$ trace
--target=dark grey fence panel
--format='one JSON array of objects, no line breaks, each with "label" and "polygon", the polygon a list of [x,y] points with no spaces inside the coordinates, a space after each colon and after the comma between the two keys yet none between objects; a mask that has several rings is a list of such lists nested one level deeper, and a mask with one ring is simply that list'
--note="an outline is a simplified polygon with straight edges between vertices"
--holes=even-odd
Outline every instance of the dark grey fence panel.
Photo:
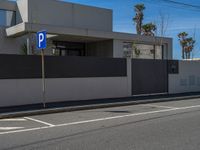
[{"label": "dark grey fence panel", "polygon": [[14,55],[0,55],[0,79],[15,79],[32,78],[40,78],[41,76],[41,58],[38,56],[32,56]]},{"label": "dark grey fence panel", "polygon": [[164,93],[168,92],[168,74],[167,61],[165,60],[153,60],[137,59],[133,59],[132,62],[132,93],[133,95],[148,94],[160,93]]},{"label": "dark grey fence panel", "polygon": [[168,73],[171,74],[179,74],[179,61],[177,60],[168,60]]},{"label": "dark grey fence panel", "polygon": [[[45,59],[45,67],[46,77],[49,78],[65,78],[88,77],[116,77],[127,76],[126,65],[126,59],[110,58],[87,57],[62,57],[46,56]],[[41,78],[41,57],[39,56],[33,56],[13,55],[0,55],[0,79],[14,79],[37,78]]]}]

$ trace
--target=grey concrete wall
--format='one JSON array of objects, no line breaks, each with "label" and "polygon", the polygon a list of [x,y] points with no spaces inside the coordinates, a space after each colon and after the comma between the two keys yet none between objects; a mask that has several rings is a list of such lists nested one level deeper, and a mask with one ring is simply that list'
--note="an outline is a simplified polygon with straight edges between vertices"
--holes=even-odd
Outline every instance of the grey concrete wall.
[{"label": "grey concrete wall", "polygon": [[163,54],[164,59],[168,59],[173,60],[173,42],[172,41],[168,43],[165,43],[163,44],[164,48],[164,56]]},{"label": "grey concrete wall", "polygon": [[[0,26],[0,54],[20,54],[21,45],[26,42],[25,38],[24,37],[14,38],[8,38],[6,35],[6,27],[2,26]],[[18,23],[22,22],[22,18],[24,22],[27,22],[28,20],[28,16],[26,15],[28,11],[27,2],[26,0],[20,0],[16,2],[6,1],[4,1],[0,2],[0,9],[8,10],[12,11],[16,11],[16,22]]]},{"label": "grey concrete wall", "polygon": [[[140,38],[136,37],[138,36],[136,34],[135,37],[132,38],[132,40],[126,40],[126,38],[122,39],[114,39],[113,42],[113,57],[116,58],[120,58],[124,57],[123,44],[125,42],[133,42],[141,44],[152,44],[152,45],[156,43],[154,38],[146,36],[140,36]],[[165,59],[173,60],[171,59],[173,59],[173,55],[172,40],[167,38],[165,39],[164,37],[163,42],[164,48],[163,57]],[[128,33],[127,36],[129,35]]]},{"label": "grey concrete wall", "polygon": [[1,99],[0,103],[0,107],[12,106],[28,104],[34,103],[32,104],[38,103],[41,101],[42,95],[41,91],[42,89],[41,82],[43,82],[39,79],[31,80],[20,80],[12,79],[14,80],[9,79],[11,80],[0,80],[0,99]]},{"label": "grey concrete wall", "polygon": [[83,100],[92,99],[107,98],[111,98],[124,97],[128,96],[127,83],[127,77],[110,77],[108,78],[87,78],[79,79],[81,78],[74,79],[76,78],[68,79],[56,79],[48,80],[47,83],[47,99],[52,102],[56,100],[60,101],[71,100]]},{"label": "grey concrete wall", "polygon": [[200,92],[200,71],[199,67],[200,65],[200,61],[180,61],[179,64],[179,74],[170,74],[169,77],[169,93],[176,93],[193,92]]},{"label": "grey concrete wall", "polygon": [[86,55],[89,56],[105,57],[113,57],[113,40],[105,40],[107,41],[103,41],[88,43],[86,47]]},{"label": "grey concrete wall", "polygon": [[170,39],[169,40],[166,44],[167,45],[166,48],[168,51],[167,50],[168,54],[168,58],[174,59],[173,58],[173,39],[172,38]]},{"label": "grey concrete wall", "polygon": [[132,96],[132,59],[130,58],[125,59],[127,60],[127,79],[128,83],[127,81],[128,91],[128,95],[131,96]]},{"label": "grey concrete wall", "polygon": [[123,47],[123,40],[113,40],[113,57],[116,58],[122,58],[124,56]]},{"label": "grey concrete wall", "polygon": [[[93,7],[85,6],[77,4],[70,3],[53,0],[25,0],[28,1],[28,21],[33,23],[46,24],[58,26],[69,27],[79,28],[90,29],[106,31],[112,31],[112,10],[104,9]],[[24,15],[22,18],[25,18],[22,20],[27,20],[27,16]],[[25,10],[22,14],[26,13],[26,8]],[[25,6],[25,4],[24,3],[21,7]],[[21,1],[25,1],[23,0],[18,0]]]},{"label": "grey concrete wall", "polygon": [[18,24],[24,22],[28,22],[28,10],[29,12],[28,7],[28,1],[26,0],[17,0],[17,4],[16,15],[16,23]]},{"label": "grey concrete wall", "polygon": [[24,41],[24,39],[22,38],[7,38],[6,35],[5,31],[5,27],[1,27],[0,25],[0,54],[20,54],[20,48],[22,44]]},{"label": "grey concrete wall", "polygon": [[[82,78],[48,79],[46,81],[46,102],[55,102],[77,100],[99,99],[102,98],[111,98],[124,97],[129,96],[127,83],[128,83],[127,77],[109,77],[105,78]],[[11,106],[31,104],[42,103],[42,83],[41,79],[17,79],[19,80],[13,79],[15,80],[0,80],[0,95],[1,99],[0,103],[0,107]]]}]

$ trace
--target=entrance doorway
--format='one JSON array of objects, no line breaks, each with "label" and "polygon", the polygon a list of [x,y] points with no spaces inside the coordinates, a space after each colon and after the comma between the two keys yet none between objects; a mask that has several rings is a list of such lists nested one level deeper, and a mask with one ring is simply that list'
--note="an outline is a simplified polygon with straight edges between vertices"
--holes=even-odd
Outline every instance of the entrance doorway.
[{"label": "entrance doorway", "polygon": [[54,46],[55,45],[54,50],[53,54],[54,53],[59,56],[86,56],[86,45],[85,43],[71,42],[55,41],[53,41]]}]

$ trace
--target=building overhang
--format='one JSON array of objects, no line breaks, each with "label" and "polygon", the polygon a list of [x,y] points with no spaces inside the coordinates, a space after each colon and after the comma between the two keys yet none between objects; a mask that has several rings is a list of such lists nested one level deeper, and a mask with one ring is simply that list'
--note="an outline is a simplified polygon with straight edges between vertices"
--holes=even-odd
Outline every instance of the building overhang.
[{"label": "building overhang", "polygon": [[[156,39],[161,39],[160,37],[143,36],[134,34],[125,33],[115,32],[111,32],[95,30],[86,29],[76,28],[72,28],[60,26],[50,25],[34,23],[23,23],[7,28],[6,31],[7,37],[19,37],[27,34],[28,33],[35,33],[42,30],[46,30],[49,35],[55,35],[57,36],[52,36],[52,38],[56,39],[73,38],[71,37],[75,38],[77,37],[87,39],[106,40],[113,39],[117,40],[134,41],[139,41],[153,43],[151,42],[155,43]],[[170,38],[166,38],[162,37],[162,41],[163,43],[167,43],[172,41],[172,39]]]},{"label": "building overhang", "polygon": [[0,9],[12,11],[16,11],[17,4],[15,3],[17,2],[7,1],[0,1]]},{"label": "building overhang", "polygon": [[28,33],[35,33],[42,30],[46,30],[48,34],[60,36],[75,36],[88,37],[93,38],[91,37],[98,38],[109,39],[112,37],[111,32],[107,32],[97,31],[85,29],[76,28],[72,28],[60,26],[48,25],[29,23],[22,23],[8,28],[6,29],[6,33],[7,37],[19,37],[27,34]]}]

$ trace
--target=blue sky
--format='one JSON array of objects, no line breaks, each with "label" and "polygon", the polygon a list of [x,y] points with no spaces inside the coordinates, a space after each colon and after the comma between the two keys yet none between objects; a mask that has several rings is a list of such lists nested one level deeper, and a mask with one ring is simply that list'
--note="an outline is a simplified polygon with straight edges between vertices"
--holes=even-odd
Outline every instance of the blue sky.
[{"label": "blue sky", "polygon": [[[89,5],[106,8],[113,9],[113,21],[114,31],[126,32],[131,33],[136,33],[134,23],[133,25],[132,19],[135,14],[134,11],[133,6],[138,3],[144,3],[146,7],[145,14],[145,18],[144,23],[151,22],[158,22],[160,13],[165,14],[169,18],[167,30],[165,34],[168,37],[172,37],[173,39],[173,45],[174,52],[173,54],[175,59],[180,59],[181,57],[181,52],[179,44],[177,37],[178,32],[186,31],[187,32],[193,37],[195,32],[195,38],[197,41],[194,52],[194,57],[200,57],[200,39],[199,41],[200,35],[200,9],[198,10],[193,10],[182,7],[170,5],[166,3],[160,2],[159,4],[159,0],[65,0],[65,1]],[[200,6],[200,1],[196,0],[174,0],[177,1]]]}]

